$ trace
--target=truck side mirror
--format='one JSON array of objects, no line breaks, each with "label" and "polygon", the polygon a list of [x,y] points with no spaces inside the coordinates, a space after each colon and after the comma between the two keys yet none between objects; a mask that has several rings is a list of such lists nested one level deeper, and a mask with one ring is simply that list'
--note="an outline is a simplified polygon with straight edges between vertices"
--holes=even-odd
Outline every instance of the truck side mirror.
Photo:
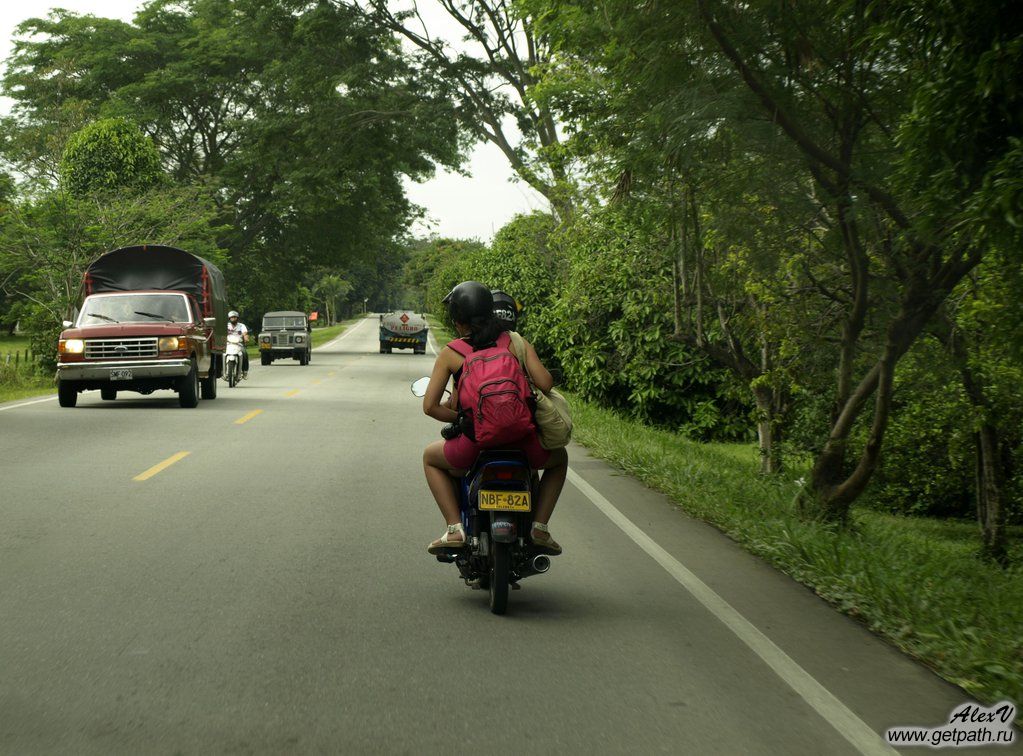
[{"label": "truck side mirror", "polygon": [[69,320],[63,320],[62,323],[62,327],[66,329],[72,327],[73,323]]},{"label": "truck side mirror", "polygon": [[203,322],[207,327],[214,328],[216,325],[216,317],[204,317]]}]

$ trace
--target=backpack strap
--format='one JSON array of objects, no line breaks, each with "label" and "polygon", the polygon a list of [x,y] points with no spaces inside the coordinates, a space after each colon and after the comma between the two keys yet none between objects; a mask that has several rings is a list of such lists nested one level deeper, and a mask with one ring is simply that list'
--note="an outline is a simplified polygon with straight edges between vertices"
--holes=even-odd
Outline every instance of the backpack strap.
[{"label": "backpack strap", "polygon": [[510,350],[518,359],[532,391],[537,392],[535,385],[526,365],[526,354],[527,356],[525,341],[521,335],[514,331],[504,333],[509,337],[510,346]]},{"label": "backpack strap", "polygon": [[446,346],[450,348],[457,353],[464,357],[468,357],[473,352],[473,348],[463,339],[456,339],[449,342]]}]

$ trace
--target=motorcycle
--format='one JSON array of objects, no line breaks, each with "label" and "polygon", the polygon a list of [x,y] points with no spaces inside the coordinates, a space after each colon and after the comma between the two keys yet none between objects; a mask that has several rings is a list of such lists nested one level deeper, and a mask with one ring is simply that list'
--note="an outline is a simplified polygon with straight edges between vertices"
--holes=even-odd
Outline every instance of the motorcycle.
[{"label": "motorcycle", "polygon": [[244,347],[242,334],[230,333],[227,337],[227,341],[225,353],[225,374],[229,387],[233,388],[240,382],[242,373],[243,355],[243,351]]},{"label": "motorcycle", "polygon": [[[458,481],[459,505],[467,541],[465,546],[449,549],[436,557],[439,562],[455,564],[463,581],[471,588],[489,590],[489,607],[494,614],[503,615],[507,610],[510,589],[518,589],[521,579],[548,572],[551,564],[549,555],[529,539],[533,508],[537,500],[539,477],[530,467],[525,454],[518,450],[487,449],[481,452],[467,474]],[[412,393],[420,398],[425,395],[429,377],[424,377],[412,383]],[[442,436],[449,439],[461,432],[457,423],[442,429]]]}]

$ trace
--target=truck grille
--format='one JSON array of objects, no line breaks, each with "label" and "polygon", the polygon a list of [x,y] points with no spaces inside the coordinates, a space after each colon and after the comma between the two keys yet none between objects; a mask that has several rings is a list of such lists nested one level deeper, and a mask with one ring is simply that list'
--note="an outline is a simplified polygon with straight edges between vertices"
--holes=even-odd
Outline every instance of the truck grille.
[{"label": "truck grille", "polygon": [[290,346],[290,333],[284,332],[286,333],[277,333],[273,335],[273,346],[281,346],[285,347]]},{"label": "truck grille", "polygon": [[85,359],[118,359],[149,358],[156,357],[158,353],[156,337],[147,337],[145,338],[108,339],[87,340],[85,347]]}]

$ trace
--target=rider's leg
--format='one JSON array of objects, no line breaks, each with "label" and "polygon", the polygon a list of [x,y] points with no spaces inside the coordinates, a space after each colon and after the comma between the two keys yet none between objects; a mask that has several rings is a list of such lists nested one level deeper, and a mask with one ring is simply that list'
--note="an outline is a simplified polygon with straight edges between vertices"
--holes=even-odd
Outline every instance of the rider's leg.
[{"label": "rider's leg", "polygon": [[249,358],[246,348],[245,350],[243,346],[242,355],[242,368],[243,376],[246,375],[249,369]]},{"label": "rider's leg", "polygon": [[538,503],[534,518],[537,523],[548,524],[567,477],[568,459],[566,450],[562,448],[552,450],[547,464],[544,468],[539,484]]},{"label": "rider's leg", "polygon": [[429,487],[442,514],[449,526],[460,522],[460,510],[457,498],[456,489],[457,481],[452,476],[463,471],[455,471],[447,461],[443,453],[444,441],[436,441],[427,446],[423,454],[424,469]]}]

